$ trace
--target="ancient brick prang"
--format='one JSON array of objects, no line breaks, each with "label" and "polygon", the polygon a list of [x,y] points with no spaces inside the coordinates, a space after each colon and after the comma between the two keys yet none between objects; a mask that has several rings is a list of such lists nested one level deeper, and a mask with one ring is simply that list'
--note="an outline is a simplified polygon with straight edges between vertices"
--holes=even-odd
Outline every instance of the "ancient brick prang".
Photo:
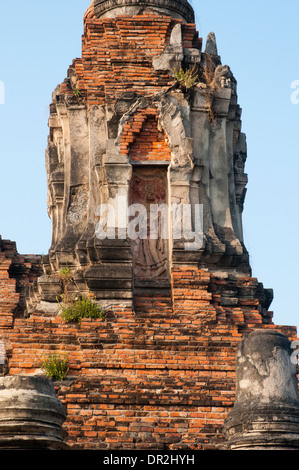
[{"label": "ancient brick prang", "polygon": [[[137,2],[94,2],[84,15],[84,33],[82,41],[82,57],[73,61],[64,82],[56,88],[50,108],[49,135],[47,154],[48,194],[48,209],[53,228],[52,243],[48,255],[43,258],[44,275],[28,306],[30,312],[40,302],[52,302],[59,293],[59,287],[53,279],[65,265],[71,267],[77,291],[88,293],[91,289],[101,303],[133,305],[140,282],[162,297],[171,290],[170,267],[187,265],[229,269],[251,275],[249,256],[243,241],[242,216],[247,180],[244,168],[246,157],[246,137],[241,131],[241,110],[237,102],[236,82],[229,67],[221,65],[214,37],[210,35],[205,53],[194,23],[188,23],[192,9],[188,2],[166,1]],[[167,204],[170,234],[168,243],[132,244],[128,233],[123,234],[134,184],[138,180],[140,184],[139,199],[133,202],[147,207],[151,204]],[[180,238],[172,236],[173,226],[187,220],[182,212],[185,206],[192,207],[186,232],[191,232],[195,225],[194,207],[203,205],[203,239],[200,249],[196,246],[186,249],[185,230]],[[100,211],[104,204],[115,208],[115,218],[109,220],[108,232],[116,234],[102,239],[96,227],[105,227],[105,215]],[[143,274],[134,268],[134,253],[138,253]],[[188,73],[195,73],[196,79],[192,86],[188,86]],[[161,269],[165,271],[163,284],[158,281]],[[128,7],[134,8],[134,14],[128,14]],[[125,207],[119,208],[120,199]]]},{"label": "ancient brick prang", "polygon": [[[246,192],[246,136],[241,130],[241,109],[238,103],[237,83],[230,68],[222,65],[214,34],[209,34],[204,52],[194,21],[193,10],[187,1],[167,0],[95,0],[85,14],[81,58],[74,60],[63,83],[57,86],[50,106],[49,135],[46,162],[48,181],[48,212],[52,222],[52,242],[48,254],[42,258],[42,275],[34,282],[35,263],[7,250],[0,250],[0,288],[5,294],[0,305],[0,339],[5,346],[6,373],[12,376],[44,374],[42,359],[55,353],[67,357],[69,370],[65,381],[55,381],[56,393],[67,409],[66,442],[73,449],[220,449],[225,443],[223,424],[235,401],[236,349],[244,336],[255,330],[281,332],[291,341],[297,339],[296,327],[275,326],[270,308],[274,292],[252,276],[248,253],[243,238],[242,215]],[[83,319],[77,323],[62,319],[60,302],[64,299],[84,299],[86,295],[107,311],[106,319]],[[26,315],[16,314],[20,298],[16,295],[17,283],[30,285],[26,299]],[[134,218],[136,206],[142,215],[137,224]],[[132,226],[141,230],[137,236],[129,230]],[[151,219],[153,206],[159,209]],[[65,272],[69,280],[66,287]]]},{"label": "ancient brick prang", "polygon": [[236,375],[236,398],[234,406],[225,423],[225,431],[228,442],[227,449],[241,450],[299,450],[299,407],[298,380],[296,376],[296,366],[293,359],[294,355],[291,342],[282,334],[269,330],[260,330],[250,333],[238,346],[236,356],[237,360]]}]

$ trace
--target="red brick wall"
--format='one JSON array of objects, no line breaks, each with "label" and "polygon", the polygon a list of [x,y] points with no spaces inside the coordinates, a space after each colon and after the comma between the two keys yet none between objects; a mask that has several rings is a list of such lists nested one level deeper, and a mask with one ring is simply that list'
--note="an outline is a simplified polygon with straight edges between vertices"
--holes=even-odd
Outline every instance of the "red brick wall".
[{"label": "red brick wall", "polygon": [[[65,425],[69,446],[82,449],[115,449],[119,448],[138,449],[204,449],[217,448],[223,441],[222,428],[223,422],[234,402],[235,384],[235,349],[244,334],[256,328],[269,328],[281,331],[291,338],[296,339],[296,329],[291,327],[276,327],[271,322],[271,315],[264,317],[258,311],[259,299],[248,297],[246,306],[242,305],[242,297],[235,307],[220,306],[221,296],[228,282],[216,278],[207,271],[189,267],[180,267],[172,271],[174,309],[164,309],[159,299],[144,312],[137,313],[127,308],[115,308],[109,312],[106,320],[85,320],[79,325],[64,323],[60,317],[44,317],[37,313],[26,319],[16,319],[14,326],[11,330],[0,331],[10,345],[10,355],[9,360],[10,374],[37,373],[43,356],[55,351],[68,356],[70,371],[65,382],[56,382],[57,395],[67,407],[68,417]],[[254,287],[257,280],[247,278],[242,281]]]}]

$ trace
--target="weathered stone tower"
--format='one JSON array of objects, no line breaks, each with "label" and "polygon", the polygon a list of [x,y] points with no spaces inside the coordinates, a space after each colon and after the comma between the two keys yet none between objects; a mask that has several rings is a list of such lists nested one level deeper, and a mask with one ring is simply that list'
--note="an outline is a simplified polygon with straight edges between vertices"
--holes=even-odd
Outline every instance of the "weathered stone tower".
[{"label": "weathered stone tower", "polygon": [[[244,169],[246,157],[246,139],[241,130],[241,111],[237,101],[236,82],[229,68],[221,65],[214,36],[209,35],[205,53],[194,24],[194,13],[187,1],[153,1],[95,1],[85,14],[82,58],[74,61],[63,84],[56,88],[51,106],[49,143],[47,153],[47,166],[49,190],[48,206],[53,228],[52,245],[48,256],[43,259],[45,276],[52,276],[67,264],[72,268],[78,291],[94,291],[98,299],[109,304],[126,301],[129,306],[141,295],[161,295],[171,300],[173,270],[188,266],[241,275],[250,274],[248,255],[243,242],[242,215],[247,179]],[[170,237],[160,243],[132,242],[126,233],[127,221],[123,212],[131,204],[167,204],[169,208]],[[203,245],[186,248],[185,232],[173,235],[174,226],[183,216],[183,206],[193,208],[197,203],[203,205]],[[96,228],[101,222],[99,208],[108,203],[114,208],[116,217],[108,222],[111,237],[99,239]],[[193,67],[200,78],[189,91],[182,82],[180,87],[174,75],[181,67],[185,70]],[[50,289],[51,278],[43,277],[39,283],[41,298],[47,302],[57,296],[57,285]],[[265,292],[265,308],[269,305],[269,292]],[[194,231],[195,221],[190,219],[190,230]]]},{"label": "weathered stone tower", "polygon": [[[296,328],[273,325],[271,311],[272,292],[251,276],[249,257],[243,240],[242,217],[247,181],[244,169],[246,158],[246,139],[241,130],[241,112],[237,98],[237,83],[229,67],[222,65],[213,32],[208,36],[204,50],[194,22],[194,12],[187,0],[94,0],[85,15],[81,58],[74,60],[63,83],[55,89],[50,107],[49,136],[46,158],[48,181],[48,209],[53,229],[50,253],[41,260],[43,275],[30,285],[25,313],[0,331],[7,353],[7,374],[14,375],[40,372],[40,355],[55,351],[69,354],[69,374],[67,380],[56,383],[56,393],[67,409],[66,442],[73,448],[102,449],[220,449],[224,445],[223,423],[234,403],[236,347],[246,334],[255,329],[283,332],[290,340],[296,339]],[[71,290],[79,294],[92,292],[98,302],[108,308],[105,321],[84,319],[78,324],[65,323],[58,312],[57,297],[63,292],[59,272],[67,266],[72,272]],[[151,221],[151,208],[159,206],[155,237],[130,237],[131,206],[145,209],[145,219]]]}]

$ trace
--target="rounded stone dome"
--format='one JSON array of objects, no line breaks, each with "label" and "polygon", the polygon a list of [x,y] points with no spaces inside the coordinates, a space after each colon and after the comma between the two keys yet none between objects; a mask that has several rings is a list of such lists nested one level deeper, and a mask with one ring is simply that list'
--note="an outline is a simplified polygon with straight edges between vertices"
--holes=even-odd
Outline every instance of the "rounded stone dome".
[{"label": "rounded stone dome", "polygon": [[179,19],[181,19],[185,22],[190,23],[195,23],[194,10],[187,0],[94,0],[94,10],[97,17],[115,17],[121,15],[137,15],[143,8],[150,7],[155,10],[159,11],[163,14]]}]

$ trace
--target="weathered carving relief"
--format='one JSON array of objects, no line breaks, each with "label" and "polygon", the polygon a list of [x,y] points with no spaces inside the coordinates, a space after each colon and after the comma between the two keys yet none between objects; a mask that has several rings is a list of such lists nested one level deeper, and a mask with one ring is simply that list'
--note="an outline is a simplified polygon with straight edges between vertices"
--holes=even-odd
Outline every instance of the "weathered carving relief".
[{"label": "weathered carving relief", "polygon": [[[153,168],[149,167],[145,168],[134,168],[133,174],[130,186],[130,205],[136,205],[136,209],[140,203],[145,208],[146,224],[146,232],[142,236],[132,240],[132,247],[133,265],[134,281],[156,281],[162,279],[169,279],[169,218],[167,200],[167,170],[164,168]],[[153,213],[150,208],[154,205],[162,206],[162,212]]]},{"label": "weathered carving relief", "polygon": [[88,196],[87,187],[83,185],[79,185],[79,186],[71,188],[70,201],[70,205],[68,211],[67,217],[69,222],[73,227],[74,231],[77,232],[84,229],[83,223],[87,213]]}]

